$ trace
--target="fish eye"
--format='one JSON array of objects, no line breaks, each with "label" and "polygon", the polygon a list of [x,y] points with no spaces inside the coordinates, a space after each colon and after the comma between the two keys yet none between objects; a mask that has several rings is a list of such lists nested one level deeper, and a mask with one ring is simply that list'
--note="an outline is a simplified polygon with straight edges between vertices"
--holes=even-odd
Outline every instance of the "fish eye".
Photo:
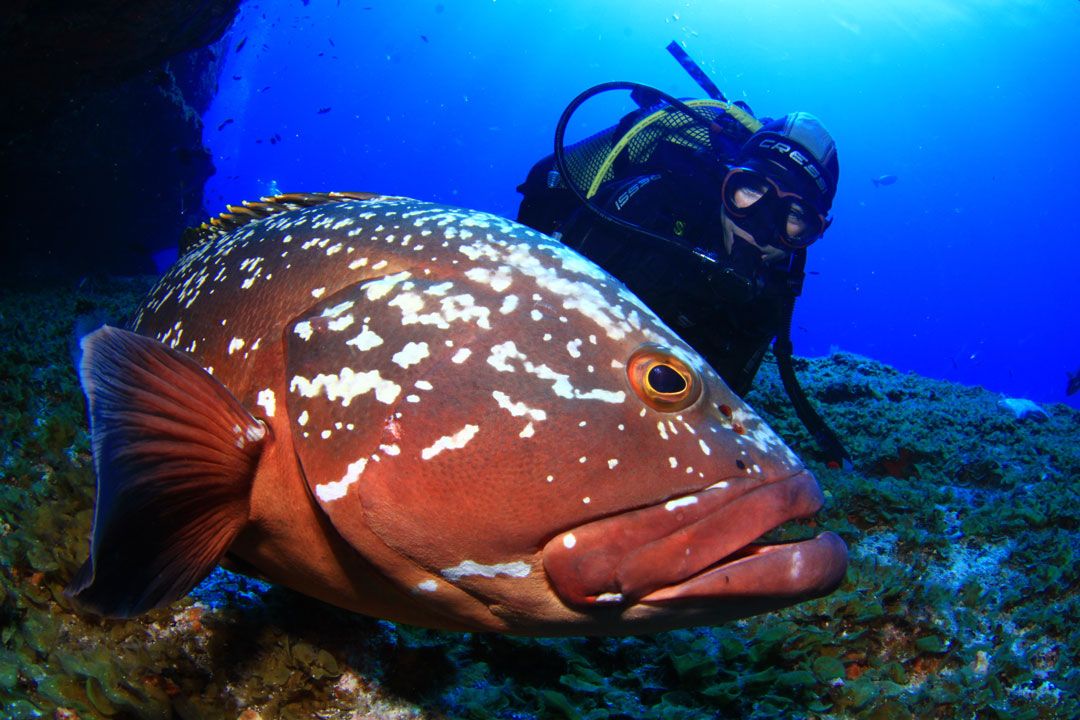
[{"label": "fish eye", "polygon": [[637,395],[650,407],[656,410],[666,412],[675,412],[683,410],[693,404],[701,394],[702,383],[694,370],[678,357],[658,346],[647,345],[635,350],[627,364],[627,374],[629,382]]},{"label": "fish eye", "polygon": [[669,364],[656,363],[651,366],[646,375],[646,384],[659,394],[667,395],[680,393],[685,390],[688,384],[685,378]]}]

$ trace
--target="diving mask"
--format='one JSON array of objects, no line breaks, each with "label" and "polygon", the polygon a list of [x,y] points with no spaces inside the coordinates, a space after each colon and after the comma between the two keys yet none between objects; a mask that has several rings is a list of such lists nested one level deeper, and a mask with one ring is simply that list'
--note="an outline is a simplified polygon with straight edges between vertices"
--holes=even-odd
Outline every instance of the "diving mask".
[{"label": "diving mask", "polygon": [[782,245],[795,250],[806,248],[821,237],[831,223],[831,219],[818,212],[815,207],[800,194],[783,190],[773,179],[762,173],[747,167],[734,167],[727,173],[722,186],[722,195],[725,211],[734,220],[750,220],[756,226],[767,225],[770,230],[767,237],[755,237],[756,241]]}]

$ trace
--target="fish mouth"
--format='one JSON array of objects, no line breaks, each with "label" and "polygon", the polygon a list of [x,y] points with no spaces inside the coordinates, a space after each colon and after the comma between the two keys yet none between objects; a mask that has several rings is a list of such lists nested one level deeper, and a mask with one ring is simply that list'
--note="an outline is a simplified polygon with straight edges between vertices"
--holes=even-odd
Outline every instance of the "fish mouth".
[{"label": "fish mouth", "polygon": [[786,479],[764,483],[740,479],[716,483],[705,490],[660,504],[598,519],[554,536],[543,548],[543,562],[550,584],[564,603],[579,610],[637,605],[708,604],[725,599],[744,600],[761,607],[778,607],[830,593],[842,581],[847,565],[847,545],[830,531],[808,540],[784,543],[762,543],[759,538],[787,521],[813,516],[823,504],[822,492],[810,471],[802,470]]}]

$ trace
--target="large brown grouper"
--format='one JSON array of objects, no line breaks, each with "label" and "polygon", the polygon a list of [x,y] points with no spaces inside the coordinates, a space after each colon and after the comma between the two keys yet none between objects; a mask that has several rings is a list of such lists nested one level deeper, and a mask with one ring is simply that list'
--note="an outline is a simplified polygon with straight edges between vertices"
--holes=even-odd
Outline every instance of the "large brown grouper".
[{"label": "large brown grouper", "polygon": [[154,288],[129,332],[107,326],[84,338],[81,374],[89,405],[98,488],[90,556],[69,590],[89,612],[128,617],[179,599],[221,562],[344,608],[419,626],[528,634],[638,633],[746,616],[828,593],[842,580],[848,559],[844,543],[833,533],[786,545],[754,542],[781,523],[814,514],[823,502],[817,483],[793,453],[702,359],[613,277],[554,240],[500,217],[403,198],[346,193],[282,196],[236,209],[198,230],[196,242]]}]

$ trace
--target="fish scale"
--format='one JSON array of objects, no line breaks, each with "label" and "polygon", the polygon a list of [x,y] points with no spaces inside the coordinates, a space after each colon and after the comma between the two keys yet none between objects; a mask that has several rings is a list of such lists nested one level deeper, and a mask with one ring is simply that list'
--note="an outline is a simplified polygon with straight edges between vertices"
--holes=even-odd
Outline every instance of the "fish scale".
[{"label": "fish scale", "polygon": [[[790,598],[752,601],[724,596],[709,575],[694,577],[693,601],[679,600],[680,582],[720,561],[709,548],[741,548],[780,521],[812,513],[821,503],[820,491],[799,460],[696,354],[615,278],[549,237],[496,216],[403,198],[344,194],[282,197],[236,208],[188,236],[190,249],[151,292],[132,329],[145,340],[104,332],[92,338],[84,372],[94,434],[111,432],[138,445],[138,427],[109,428],[95,405],[143,402],[168,409],[168,400],[110,396],[92,377],[100,365],[122,373],[129,345],[176,367],[180,384],[230,393],[250,418],[206,421],[207,428],[234,423],[238,468],[248,468],[256,445],[259,464],[236,488],[230,524],[180,516],[236,557],[271,579],[350,609],[431,626],[526,633],[637,632],[741,616],[827,591],[840,580],[847,558],[842,543],[828,532],[804,547],[822,566],[804,574],[792,557],[800,547],[779,549],[760,567],[791,567],[791,577],[767,583],[791,589]],[[98,557],[111,538],[154,533],[102,505],[101,497],[132,497],[172,518],[171,495],[191,490],[111,471],[108,456],[99,462],[99,501],[91,559],[73,586],[74,596],[105,615],[169,601],[177,590],[128,603],[121,572]],[[732,538],[706,516],[692,516],[701,549],[675,565],[663,559],[681,550],[675,533],[702,492],[708,506],[737,517],[736,502],[770,510],[740,522]],[[174,566],[183,566],[185,548],[176,539],[148,537],[145,548],[160,542]],[[644,557],[659,567],[635,560],[632,586],[620,587],[620,563]],[[670,389],[653,389],[647,370],[665,366]],[[173,461],[206,452],[176,440]],[[206,370],[201,375],[179,367],[187,356]],[[727,579],[751,577],[746,570],[732,568]]]}]

